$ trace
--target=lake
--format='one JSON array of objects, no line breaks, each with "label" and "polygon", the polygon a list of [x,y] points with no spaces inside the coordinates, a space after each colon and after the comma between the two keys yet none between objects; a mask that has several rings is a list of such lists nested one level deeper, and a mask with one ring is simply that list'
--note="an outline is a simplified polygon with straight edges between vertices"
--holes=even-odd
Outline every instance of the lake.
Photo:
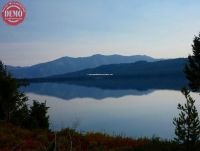
[{"label": "lake", "polygon": [[[78,130],[82,132],[92,131],[97,132],[105,132],[112,135],[119,135],[133,137],[148,137],[157,136],[169,139],[174,137],[174,127],[172,123],[174,117],[178,115],[177,104],[185,102],[185,99],[179,90],[167,89],[149,89],[145,90],[129,89],[104,89],[96,87],[89,87],[81,85],[76,85],[64,83],[34,83],[22,88],[22,91],[26,93],[31,100],[37,100],[41,102],[47,100],[47,106],[49,106],[50,124],[51,129],[55,130],[59,130],[66,127],[76,128]],[[197,106],[199,106],[200,104],[197,100]],[[197,94],[193,94],[196,99]]]}]

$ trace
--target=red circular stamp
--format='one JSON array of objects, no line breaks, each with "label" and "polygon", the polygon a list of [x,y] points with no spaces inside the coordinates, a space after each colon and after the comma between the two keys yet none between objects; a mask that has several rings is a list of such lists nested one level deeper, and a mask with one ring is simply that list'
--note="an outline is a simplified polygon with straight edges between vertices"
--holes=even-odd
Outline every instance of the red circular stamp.
[{"label": "red circular stamp", "polygon": [[20,2],[16,1],[13,1],[6,3],[3,8],[2,11],[2,17],[5,23],[9,24],[7,25],[15,26],[23,22],[25,18],[26,14],[26,10],[25,8]]}]

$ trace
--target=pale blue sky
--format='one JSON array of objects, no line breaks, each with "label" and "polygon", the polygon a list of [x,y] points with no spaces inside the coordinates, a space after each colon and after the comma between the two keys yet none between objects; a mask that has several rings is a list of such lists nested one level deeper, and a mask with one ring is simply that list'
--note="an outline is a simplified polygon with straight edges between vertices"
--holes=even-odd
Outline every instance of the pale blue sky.
[{"label": "pale blue sky", "polygon": [[[191,51],[191,45],[194,35],[200,33],[200,0],[195,0],[191,1],[187,0],[42,0],[20,0],[25,6],[27,10],[27,16],[23,24],[15,27],[5,25],[0,17],[0,58],[6,64],[24,66],[55,59],[64,56],[87,56],[98,53],[103,54],[117,54],[128,55],[143,54],[158,58],[165,58],[186,57]],[[0,2],[1,9],[6,0]]]}]

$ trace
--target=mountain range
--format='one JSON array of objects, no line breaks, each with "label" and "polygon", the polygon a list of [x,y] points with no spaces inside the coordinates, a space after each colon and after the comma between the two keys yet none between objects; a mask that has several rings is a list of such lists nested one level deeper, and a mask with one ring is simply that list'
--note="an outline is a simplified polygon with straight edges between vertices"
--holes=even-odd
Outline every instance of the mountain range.
[{"label": "mountain range", "polygon": [[97,54],[92,56],[86,57],[80,57],[76,58],[68,57],[64,57],[51,61],[34,65],[25,67],[21,67],[7,66],[8,71],[16,78],[37,78],[50,76],[55,75],[64,74],[90,68],[94,68],[103,65],[114,64],[129,63],[133,63],[139,61],[144,61],[151,62],[159,60],[151,57],[144,55],[124,56],[120,55],[109,55],[109,56]]},{"label": "mountain range", "polygon": [[104,89],[113,89],[111,90],[126,89],[146,90],[153,89],[175,89],[179,90],[187,84],[187,81],[184,74],[184,69],[187,59],[185,58],[178,58],[176,59],[170,59],[151,62],[144,61],[140,61],[133,63],[112,64],[108,65],[104,65],[94,68],[86,69],[74,72],[57,75],[48,77],[38,78],[26,79],[30,82],[38,83],[45,82],[63,83],[82,86],[89,87],[94,87]]},{"label": "mountain range", "polygon": [[142,55],[131,56],[109,55],[111,56],[99,55],[92,55],[94,56],[77,58],[63,57],[46,63],[38,64],[28,67],[17,67],[7,66],[8,69],[16,78],[21,79],[23,78],[28,79],[29,82],[65,82],[69,84],[73,84],[90,87],[96,87],[104,89],[129,89],[135,88],[139,90],[141,89],[160,88],[169,88],[178,89],[186,83],[186,79],[183,71],[187,60],[186,58],[166,59],[155,59],[151,57]]},{"label": "mountain range", "polygon": [[178,58],[176,59],[170,59],[151,62],[144,61],[140,61],[133,63],[128,63],[114,64],[104,65],[94,68],[86,69],[74,72],[57,75],[53,76],[46,77],[44,78],[53,79],[71,79],[82,78],[87,79],[98,78],[98,79],[102,77],[105,78],[111,78],[109,79],[118,78],[141,78],[164,77],[181,77],[185,76],[183,71],[187,60],[184,58]]}]

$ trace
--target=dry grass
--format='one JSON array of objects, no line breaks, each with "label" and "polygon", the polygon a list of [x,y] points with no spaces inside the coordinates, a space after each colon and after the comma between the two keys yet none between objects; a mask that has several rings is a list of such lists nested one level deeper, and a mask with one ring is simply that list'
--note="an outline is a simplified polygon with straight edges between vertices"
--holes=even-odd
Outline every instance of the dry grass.
[{"label": "dry grass", "polygon": [[[177,143],[167,140],[161,140],[157,137],[150,139],[146,138],[140,139],[135,139],[118,136],[111,136],[106,134],[100,133],[80,133],[74,130],[70,129],[65,129],[56,133],[56,151],[184,151],[184,146],[176,144]],[[54,151],[55,145],[55,133],[50,131],[42,130],[33,130],[33,131],[21,128],[8,123],[0,122],[0,151]],[[200,147],[200,143],[198,143],[196,147],[199,149]]]}]

